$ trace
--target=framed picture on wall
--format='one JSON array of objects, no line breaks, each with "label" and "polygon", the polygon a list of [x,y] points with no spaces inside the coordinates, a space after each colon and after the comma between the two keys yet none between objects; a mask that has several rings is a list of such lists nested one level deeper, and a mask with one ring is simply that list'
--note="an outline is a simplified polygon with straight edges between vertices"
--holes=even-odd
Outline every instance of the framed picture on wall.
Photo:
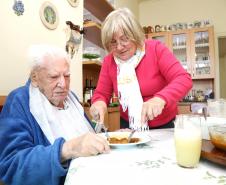
[{"label": "framed picture on wall", "polygon": [[51,3],[47,1],[43,3],[40,8],[40,17],[42,22],[48,29],[52,29],[52,30],[57,28],[59,22],[59,18],[57,10],[55,6]]},{"label": "framed picture on wall", "polygon": [[79,3],[79,0],[68,0],[69,4],[74,7],[77,7]]}]

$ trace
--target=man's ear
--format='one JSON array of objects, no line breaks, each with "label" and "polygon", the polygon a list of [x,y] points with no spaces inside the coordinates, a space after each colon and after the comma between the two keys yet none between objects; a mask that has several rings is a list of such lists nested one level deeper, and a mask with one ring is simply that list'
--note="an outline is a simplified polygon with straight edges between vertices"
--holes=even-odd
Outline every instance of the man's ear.
[{"label": "man's ear", "polygon": [[30,75],[31,83],[34,87],[38,87],[38,76],[37,71],[32,71]]}]

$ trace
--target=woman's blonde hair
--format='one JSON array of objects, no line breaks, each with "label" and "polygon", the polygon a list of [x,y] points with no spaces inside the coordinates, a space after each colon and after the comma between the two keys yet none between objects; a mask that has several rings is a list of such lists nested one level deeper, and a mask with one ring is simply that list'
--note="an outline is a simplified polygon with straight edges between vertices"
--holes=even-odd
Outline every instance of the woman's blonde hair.
[{"label": "woman's blonde hair", "polygon": [[127,8],[119,8],[119,9],[112,11],[106,18],[102,25],[101,37],[104,48],[108,51],[110,51],[110,44],[112,40],[114,34],[121,30],[128,39],[135,43],[138,47],[142,48],[144,43],[145,37],[144,32],[141,26],[131,11]]}]

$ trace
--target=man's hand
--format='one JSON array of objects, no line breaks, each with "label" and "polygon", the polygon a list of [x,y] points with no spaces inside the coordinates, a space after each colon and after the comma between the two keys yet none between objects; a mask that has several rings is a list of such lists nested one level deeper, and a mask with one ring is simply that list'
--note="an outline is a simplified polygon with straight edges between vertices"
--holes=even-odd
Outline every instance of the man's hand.
[{"label": "man's hand", "polygon": [[65,142],[63,145],[61,153],[61,162],[77,157],[87,156],[96,155],[100,153],[108,153],[110,150],[108,143],[106,139],[100,136],[90,132],[88,133],[83,135]]}]

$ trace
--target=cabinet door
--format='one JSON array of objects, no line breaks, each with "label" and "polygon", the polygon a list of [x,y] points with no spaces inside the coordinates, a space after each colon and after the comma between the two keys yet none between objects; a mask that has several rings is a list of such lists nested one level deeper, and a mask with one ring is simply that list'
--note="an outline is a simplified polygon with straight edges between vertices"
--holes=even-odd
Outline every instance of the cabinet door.
[{"label": "cabinet door", "polygon": [[158,40],[165,44],[167,47],[169,45],[169,41],[168,34],[167,32],[161,32],[157,33],[152,33],[147,35],[147,38],[150,39]]},{"label": "cabinet door", "polygon": [[169,46],[172,51],[177,58],[181,63],[185,70],[189,72],[189,73],[193,72],[191,70],[191,64],[190,47],[190,42],[189,31],[187,30],[182,31],[172,32],[169,37]]},{"label": "cabinet door", "polygon": [[213,32],[213,28],[212,27],[208,28],[194,29],[191,34],[191,40],[192,60],[192,67],[193,73],[192,75],[193,79],[197,79],[214,78],[214,49]]}]

